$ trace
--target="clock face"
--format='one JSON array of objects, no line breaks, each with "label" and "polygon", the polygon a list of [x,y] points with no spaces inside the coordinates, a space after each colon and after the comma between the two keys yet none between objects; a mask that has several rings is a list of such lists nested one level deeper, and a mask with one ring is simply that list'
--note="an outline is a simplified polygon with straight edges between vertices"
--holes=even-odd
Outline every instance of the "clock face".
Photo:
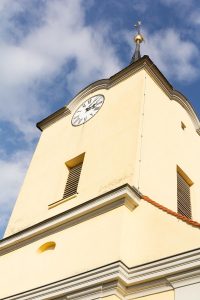
[{"label": "clock face", "polygon": [[80,106],[78,108],[75,112],[73,116],[71,121],[73,126],[78,126],[83,124],[89,120],[96,115],[97,111],[98,112],[102,106],[104,102],[104,96],[102,95],[96,95],[88,99]]}]

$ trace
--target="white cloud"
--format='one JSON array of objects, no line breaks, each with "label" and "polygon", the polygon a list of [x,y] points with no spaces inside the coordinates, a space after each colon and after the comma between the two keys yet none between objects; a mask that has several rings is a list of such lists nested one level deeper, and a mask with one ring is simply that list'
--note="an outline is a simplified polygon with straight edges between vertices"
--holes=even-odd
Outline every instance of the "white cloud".
[{"label": "white cloud", "polygon": [[[0,168],[1,172],[0,181],[0,191],[1,189],[0,198],[0,233],[2,228],[4,228],[8,220],[11,210],[16,199],[16,196],[18,192],[26,171],[28,164],[30,160],[31,152],[27,151],[18,151],[12,156],[7,160],[0,159]],[[0,148],[1,157],[4,156],[4,150]]]},{"label": "white cloud", "polygon": [[133,3],[133,7],[137,12],[141,13],[145,13],[149,7],[150,4],[151,6],[151,2],[147,0],[143,1],[139,0],[134,0]]},{"label": "white cloud", "polygon": [[[195,79],[199,74],[199,70],[198,66],[193,62],[199,57],[199,52],[197,46],[193,42],[182,39],[180,35],[176,30],[169,28],[155,32],[153,33],[149,33],[143,29],[145,41],[141,46],[141,51],[142,55],[146,54],[150,57],[160,70],[170,79],[182,82],[189,82]],[[130,35],[127,33],[125,33],[125,39],[130,42]]]},{"label": "white cloud", "polygon": [[179,5],[183,7],[184,6],[189,7],[193,6],[194,2],[194,0],[188,0],[190,1],[186,0],[161,0],[159,1],[165,5],[169,6],[173,6],[173,7],[178,4]]},{"label": "white cloud", "polygon": [[189,41],[183,40],[178,32],[173,29],[168,29],[159,31],[152,35],[147,35],[146,39],[146,43],[143,48],[144,53],[148,54],[164,73],[171,78],[175,79],[179,81],[190,81],[197,77],[199,73],[198,66],[195,66],[194,61],[198,56],[199,52],[195,44]]},{"label": "white cloud", "polygon": [[[191,23],[196,25],[200,25],[200,10],[194,10],[194,12],[193,10],[189,16],[189,18],[188,18]],[[199,35],[199,32],[198,33]]]},{"label": "white cloud", "polygon": [[[5,18],[10,24],[4,31],[0,36],[0,75],[1,79],[0,94],[0,119],[13,123],[26,137],[35,137],[34,133],[31,129],[32,124],[31,121],[36,115],[40,116],[41,108],[41,102],[33,88],[36,82],[44,82],[54,78],[60,71],[63,65],[69,63],[73,58],[75,61],[75,68],[65,77],[68,84],[68,89],[73,92],[88,83],[91,78],[106,77],[119,70],[120,64],[115,53],[114,47],[109,43],[107,38],[108,32],[92,26],[85,25],[85,11],[81,0],[74,0],[46,1],[45,9],[40,20],[39,25],[30,28],[25,34],[20,36],[16,27],[16,34],[20,39],[14,38],[15,32],[13,29],[15,26],[17,13],[28,9],[28,2],[16,0],[12,1],[15,6],[3,5]],[[106,47],[104,41],[107,40]]]},{"label": "white cloud", "polygon": [[[11,157],[7,160],[0,160],[0,169],[3,176],[1,176],[0,185],[1,194],[0,195],[0,203],[1,205],[6,203],[8,198],[8,197],[12,198],[17,195],[16,194],[19,188],[19,185],[21,182],[30,159],[30,152],[21,151],[16,153]],[[9,195],[8,193],[9,190]]]}]

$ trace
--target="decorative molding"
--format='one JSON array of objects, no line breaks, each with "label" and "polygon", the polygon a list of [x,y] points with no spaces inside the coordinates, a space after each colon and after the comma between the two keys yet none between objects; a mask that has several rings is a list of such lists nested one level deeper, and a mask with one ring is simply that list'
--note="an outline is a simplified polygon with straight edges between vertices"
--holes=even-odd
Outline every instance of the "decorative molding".
[{"label": "decorative molding", "polygon": [[133,299],[150,295],[158,293],[160,293],[172,290],[173,289],[171,285],[168,283],[166,279],[157,279],[155,280],[139,284],[134,286],[134,285],[131,286],[127,288],[127,295],[126,299]]},{"label": "decorative molding", "polygon": [[200,135],[200,123],[198,118],[192,106],[187,98],[182,94],[174,89],[172,85],[168,81],[165,77],[151,60],[148,56],[145,55],[139,60],[128,66],[119,72],[108,79],[99,80],[91,84],[77,94],[67,106],[71,111],[80,104],[81,101],[90,94],[99,90],[104,89],[109,89],[115,85],[133,75],[143,69],[147,72],[171,100],[178,102],[187,112],[191,118],[197,133]]},{"label": "decorative molding", "polygon": [[187,112],[191,118],[197,133],[200,135],[200,123],[198,118],[192,106],[187,98],[182,94],[174,89],[173,87],[152,61],[146,54],[142,58],[126,67],[108,79],[99,80],[89,85],[78,93],[70,102],[69,104],[43,120],[37,123],[37,127],[42,130],[65,116],[70,114],[72,110],[76,108],[81,102],[84,98],[93,93],[102,89],[109,89],[115,85],[119,83],[143,69],[147,71],[147,72],[171,100],[178,102]]},{"label": "decorative molding", "polygon": [[194,269],[190,271],[190,270],[186,273],[183,272],[177,275],[171,276],[167,279],[171,285],[174,289],[189,285],[193,284],[200,283],[200,269],[198,268],[199,269]]},{"label": "decorative molding", "polygon": [[7,237],[0,241],[0,256],[18,247],[27,240],[31,243],[31,240],[44,234],[50,234],[54,230],[59,231],[63,225],[72,226],[88,218],[90,218],[97,214],[104,213],[119,206],[124,205],[129,209],[132,210],[139,205],[141,194],[134,188],[127,184],[119,187],[95,198],[81,204],[71,209],[66,211],[46,220],[32,226],[13,235]]},{"label": "decorative molding", "polygon": [[192,121],[198,135],[200,135],[200,122],[191,104],[187,98],[180,92],[174,89],[173,87],[159,70],[150,59],[148,56],[143,56],[149,58],[145,61],[145,65],[144,68],[165,93],[169,98],[171,100],[173,100],[179,103],[186,111],[189,115]]},{"label": "decorative molding", "polygon": [[131,76],[135,74],[144,68],[143,59],[141,59],[130,65],[125,68],[108,79],[105,79],[99,80],[91,84],[79,92],[70,102],[67,107],[72,111],[74,109],[78,106],[83,99],[92,93],[93,93],[102,89],[109,89]]},{"label": "decorative molding", "polygon": [[115,281],[107,282],[106,284],[106,282],[97,286],[93,287],[73,293],[70,294],[65,297],[66,300],[78,300],[76,299],[85,300],[90,300],[97,299],[101,300],[103,298],[101,297],[106,297],[112,295],[117,295],[120,299],[124,299],[124,298],[126,294],[126,290],[124,286],[120,281],[121,280],[113,280]]},{"label": "decorative molding", "polygon": [[46,128],[50,126],[52,124],[64,117],[70,114],[71,114],[71,112],[67,106],[65,106],[63,107],[52,114],[46,118],[36,124],[36,127],[42,131]]},{"label": "decorative molding", "polygon": [[87,300],[100,299],[103,297],[111,295],[116,295],[121,299],[133,299],[157,293],[173,290],[181,286],[200,282],[200,249],[197,249],[190,251],[145,264],[145,265],[129,268],[121,261],[114,262],[108,265],[68,278],[15,295],[10,296],[2,299],[6,300],[25,300],[36,299],[40,300],[56,298],[57,300],[61,299],[70,300]]},{"label": "decorative molding", "polygon": [[200,123],[198,118],[191,104],[190,104],[185,96],[179,92],[175,90],[173,90],[173,93],[171,99],[179,103],[188,113],[191,118],[197,133],[200,135]]}]

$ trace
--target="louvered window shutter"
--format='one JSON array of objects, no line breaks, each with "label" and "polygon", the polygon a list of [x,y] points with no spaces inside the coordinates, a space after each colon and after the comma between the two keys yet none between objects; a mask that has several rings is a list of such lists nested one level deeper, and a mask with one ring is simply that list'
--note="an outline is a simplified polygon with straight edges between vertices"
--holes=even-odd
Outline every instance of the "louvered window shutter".
[{"label": "louvered window shutter", "polygon": [[178,209],[178,213],[179,213],[189,218],[191,218],[191,209],[190,192],[190,186],[185,180],[178,172],[177,174],[177,193]]},{"label": "louvered window shutter", "polygon": [[76,166],[69,169],[69,173],[65,188],[63,196],[63,200],[64,199],[77,193],[77,190],[80,176],[82,167],[82,163],[81,163],[77,165]]}]

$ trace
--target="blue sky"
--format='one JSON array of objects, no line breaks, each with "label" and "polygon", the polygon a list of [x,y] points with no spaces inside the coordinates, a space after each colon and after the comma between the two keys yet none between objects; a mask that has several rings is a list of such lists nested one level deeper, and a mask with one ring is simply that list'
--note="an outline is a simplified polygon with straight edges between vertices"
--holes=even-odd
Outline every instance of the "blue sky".
[{"label": "blue sky", "polygon": [[173,86],[187,96],[200,117],[200,4],[198,0],[120,0],[15,0],[0,0],[0,137],[0,236],[2,236],[32,155],[40,135],[39,131],[34,124],[69,102],[78,91],[93,81],[111,76],[129,64],[134,50],[133,38],[134,34],[134,25],[138,20],[142,20],[145,40],[141,50],[142,55],[147,54],[168,79]]}]

